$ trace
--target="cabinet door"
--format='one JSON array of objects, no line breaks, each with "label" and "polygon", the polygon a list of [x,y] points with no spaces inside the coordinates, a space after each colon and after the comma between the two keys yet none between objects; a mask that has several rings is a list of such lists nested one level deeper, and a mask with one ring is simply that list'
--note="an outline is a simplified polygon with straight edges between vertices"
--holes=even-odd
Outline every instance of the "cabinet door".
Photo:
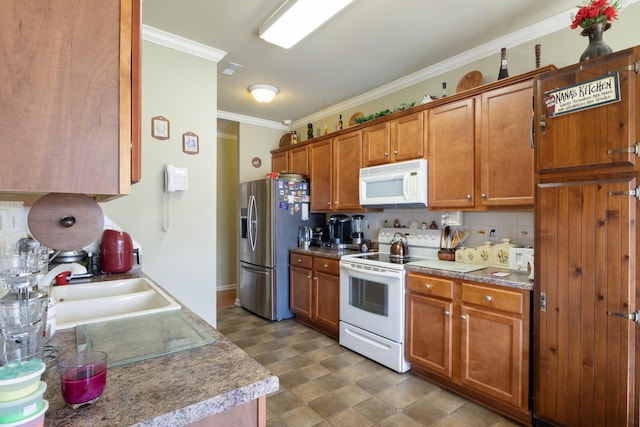
[{"label": "cabinet door", "polygon": [[475,115],[475,99],[471,98],[453,102],[427,110],[426,130],[429,153],[428,181],[428,203],[430,208],[468,208],[474,206],[474,166],[476,122]]},{"label": "cabinet door", "polygon": [[312,272],[313,271],[292,266],[290,268],[290,309],[293,312],[311,319],[313,315],[312,310],[313,306],[312,301]]},{"label": "cabinet door", "polygon": [[534,153],[531,141],[531,126],[533,117],[533,91],[532,80],[523,82],[484,93],[481,98],[482,105],[481,112],[482,119],[480,151],[477,163],[480,173],[480,200],[476,203],[488,206],[514,206],[523,205],[534,206]]},{"label": "cabinet door", "polygon": [[336,337],[339,333],[339,276],[332,275],[316,271],[313,284],[314,286],[315,300],[314,304],[315,318],[317,322],[326,326],[333,332]]},{"label": "cabinet door", "polygon": [[390,163],[391,137],[391,122],[387,121],[379,124],[366,127],[363,131],[363,165],[364,167]]},{"label": "cabinet door", "polygon": [[289,172],[298,173],[307,176],[308,174],[308,146],[300,146],[292,149],[288,151],[288,160]]},{"label": "cabinet door", "polygon": [[333,169],[334,173],[333,184],[333,188],[334,210],[345,211],[349,212],[362,210],[359,200],[359,173],[362,163],[362,140],[360,131],[356,131],[333,138]]},{"label": "cabinet door", "polygon": [[407,297],[407,309],[406,338],[407,342],[406,353],[407,360],[446,378],[452,378],[452,344],[453,326],[452,317],[454,304],[450,301],[437,299],[409,293]]},{"label": "cabinet door", "polygon": [[636,326],[631,320],[610,316],[607,312],[632,313],[637,309],[637,202],[633,197],[608,194],[634,189],[638,184],[636,178],[539,184],[537,191],[535,222],[536,248],[535,271],[536,284],[534,302],[535,368],[535,417],[555,424],[590,426],[617,426],[632,425],[634,395],[634,369]]},{"label": "cabinet door", "polygon": [[277,172],[281,172],[288,171],[288,151],[280,152],[272,155],[272,171]]},{"label": "cabinet door", "polygon": [[425,158],[425,153],[424,146],[423,113],[420,112],[404,116],[394,120],[394,128],[392,136],[393,157],[394,161],[404,161],[414,159]]},{"label": "cabinet door", "polygon": [[[638,139],[636,114],[638,101],[636,83],[638,75],[628,67],[637,60],[634,49],[628,49],[600,58],[543,74],[537,79],[536,96],[536,118],[537,168],[540,173],[586,167],[612,167],[619,166],[631,168],[637,165],[637,158],[634,153],[623,151],[628,147],[633,147]],[[619,79],[620,101],[554,117],[550,115],[545,104],[547,92],[603,77],[610,73],[617,74]]]},{"label": "cabinet door", "polygon": [[465,386],[506,402],[518,408],[524,407],[529,404],[524,398],[528,384],[523,381],[523,375],[529,376],[527,363],[525,372],[523,353],[525,346],[523,323],[521,318],[466,306],[462,304],[461,311],[461,380]]},{"label": "cabinet door", "polygon": [[0,16],[0,73],[4,78],[1,97],[11,102],[0,102],[0,128],[3,163],[0,173],[0,191],[31,193],[67,192],[111,196],[129,193],[131,181],[132,117],[132,39],[140,36],[132,33],[132,16],[137,16],[139,3],[131,0],[111,0],[94,3],[77,0],[60,1],[55,3],[8,0],[3,3],[3,12]]},{"label": "cabinet door", "polygon": [[333,167],[332,147],[331,140],[329,139],[309,145],[309,172],[311,184],[310,205],[311,212],[324,212],[333,210],[332,195]]}]

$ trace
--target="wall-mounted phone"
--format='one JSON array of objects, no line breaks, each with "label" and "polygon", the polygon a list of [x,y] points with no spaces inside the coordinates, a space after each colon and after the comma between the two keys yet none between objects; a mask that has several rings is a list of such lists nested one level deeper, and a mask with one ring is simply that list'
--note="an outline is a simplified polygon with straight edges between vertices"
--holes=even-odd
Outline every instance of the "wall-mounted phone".
[{"label": "wall-mounted phone", "polygon": [[171,192],[188,190],[188,169],[186,168],[177,167],[171,164],[166,166],[165,175],[165,192]]}]

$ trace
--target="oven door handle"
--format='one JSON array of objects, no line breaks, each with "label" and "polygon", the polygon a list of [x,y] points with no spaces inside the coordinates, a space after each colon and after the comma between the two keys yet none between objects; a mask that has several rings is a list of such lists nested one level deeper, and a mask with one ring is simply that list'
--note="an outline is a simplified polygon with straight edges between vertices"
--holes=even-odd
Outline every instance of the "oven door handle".
[{"label": "oven door handle", "polygon": [[357,273],[360,275],[374,275],[377,277],[381,277],[398,278],[402,277],[403,272],[394,270],[387,270],[377,271],[373,272],[369,270],[365,270],[353,267],[350,265],[341,263],[339,268],[351,272]]}]

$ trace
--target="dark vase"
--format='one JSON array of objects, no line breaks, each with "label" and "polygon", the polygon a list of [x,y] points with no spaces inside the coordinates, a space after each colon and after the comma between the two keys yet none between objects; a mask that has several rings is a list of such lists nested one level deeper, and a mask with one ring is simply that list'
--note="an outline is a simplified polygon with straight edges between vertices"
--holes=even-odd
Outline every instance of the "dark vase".
[{"label": "dark vase", "polygon": [[589,37],[589,43],[586,50],[583,53],[580,58],[580,62],[611,53],[612,53],[612,49],[602,40],[604,31],[610,28],[610,23],[606,22],[600,22],[592,25],[584,29],[581,33],[581,35]]}]

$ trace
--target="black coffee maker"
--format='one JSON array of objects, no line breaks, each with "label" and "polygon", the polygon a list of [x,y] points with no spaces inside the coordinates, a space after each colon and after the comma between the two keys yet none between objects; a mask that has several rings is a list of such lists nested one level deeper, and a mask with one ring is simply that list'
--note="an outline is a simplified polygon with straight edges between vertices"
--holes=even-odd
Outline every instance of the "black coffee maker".
[{"label": "black coffee maker", "polygon": [[339,248],[351,242],[351,217],[343,214],[336,214],[329,217],[328,221],[329,233],[329,241],[332,247]]}]

